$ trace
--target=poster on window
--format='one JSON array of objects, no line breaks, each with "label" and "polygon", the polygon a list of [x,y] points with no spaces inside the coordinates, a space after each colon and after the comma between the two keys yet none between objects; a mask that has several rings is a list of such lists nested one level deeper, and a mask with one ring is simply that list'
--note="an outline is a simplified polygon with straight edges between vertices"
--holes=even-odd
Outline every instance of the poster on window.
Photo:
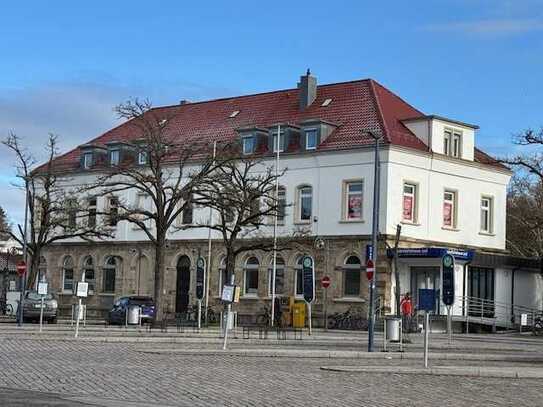
[{"label": "poster on window", "polygon": [[348,206],[348,218],[351,219],[358,219],[362,218],[362,200],[360,196],[351,196],[349,197]]},{"label": "poster on window", "polygon": [[413,197],[411,196],[404,196],[403,201],[403,219],[405,220],[412,221],[413,219]]},{"label": "poster on window", "polygon": [[451,226],[452,228],[452,223],[453,207],[452,203],[448,202],[444,202],[443,211],[443,222],[444,226]]}]

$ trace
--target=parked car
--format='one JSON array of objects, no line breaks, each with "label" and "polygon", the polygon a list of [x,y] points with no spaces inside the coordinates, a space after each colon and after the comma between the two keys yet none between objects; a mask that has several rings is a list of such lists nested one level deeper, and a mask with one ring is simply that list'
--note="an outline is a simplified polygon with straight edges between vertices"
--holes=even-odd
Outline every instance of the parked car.
[{"label": "parked car", "polygon": [[[27,291],[25,295],[23,306],[23,321],[31,321],[29,320],[39,321],[40,315],[42,296],[35,291]],[[48,294],[43,297],[44,300],[43,305],[43,320],[49,323],[57,323],[58,303],[53,294]]]},{"label": "parked car", "polygon": [[142,323],[148,323],[152,321],[155,313],[155,305],[153,299],[148,296],[128,296],[119,298],[113,305],[112,309],[108,312],[107,321],[110,324],[120,324],[122,325],[126,323],[129,310],[132,306],[139,306],[141,310],[141,317]]}]

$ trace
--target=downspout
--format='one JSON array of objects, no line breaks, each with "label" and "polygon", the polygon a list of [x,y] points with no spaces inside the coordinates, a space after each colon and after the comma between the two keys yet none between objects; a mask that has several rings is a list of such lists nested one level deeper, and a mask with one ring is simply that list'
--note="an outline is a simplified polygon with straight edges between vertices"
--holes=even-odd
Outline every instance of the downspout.
[{"label": "downspout", "polygon": [[515,298],[514,294],[515,286],[515,277],[516,271],[520,269],[518,268],[513,268],[511,272],[511,318],[511,322],[514,323],[514,317],[515,319],[514,312],[514,306]]},{"label": "downspout", "polygon": [[467,300],[466,301],[467,279],[467,268],[472,262],[472,260],[468,260],[463,266],[463,294],[462,299],[463,297],[462,311],[462,315],[467,317],[468,315],[466,304]]}]

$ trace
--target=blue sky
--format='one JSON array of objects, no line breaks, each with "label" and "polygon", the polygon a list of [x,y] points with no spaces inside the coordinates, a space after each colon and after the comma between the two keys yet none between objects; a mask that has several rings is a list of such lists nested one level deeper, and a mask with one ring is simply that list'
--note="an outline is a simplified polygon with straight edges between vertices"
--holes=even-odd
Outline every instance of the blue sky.
[{"label": "blue sky", "polygon": [[[374,78],[426,113],[438,114],[479,125],[478,145],[490,153],[503,154],[509,151],[511,135],[526,128],[543,126],[541,99],[543,80],[543,0],[445,0],[407,2],[345,1],[284,1],[264,2],[100,1],[89,2],[57,1],[53,2],[31,1],[7,2],[3,4],[0,30],[0,137],[12,129],[24,138],[37,154],[41,154],[40,144],[49,132],[58,133],[64,151],[95,136],[117,123],[111,107],[132,96],[149,97],[155,105],[176,103],[181,99],[197,100],[294,87],[300,75],[309,67],[322,84],[369,77]],[[0,203],[16,222],[21,220],[21,196],[8,186],[14,172],[9,154],[0,149],[0,191],[10,191],[1,194]]]}]

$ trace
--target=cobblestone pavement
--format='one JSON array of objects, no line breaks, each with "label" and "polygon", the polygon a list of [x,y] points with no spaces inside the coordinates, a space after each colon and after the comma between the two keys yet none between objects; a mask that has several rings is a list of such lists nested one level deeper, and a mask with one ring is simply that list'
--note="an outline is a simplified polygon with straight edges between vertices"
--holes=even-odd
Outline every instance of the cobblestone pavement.
[{"label": "cobblestone pavement", "polygon": [[[442,404],[464,406],[543,406],[543,381],[481,378],[325,372],[318,368],[327,363],[317,359],[298,359],[194,355],[150,354],[137,351],[155,344],[78,342],[50,340],[19,340],[15,337],[3,339],[0,351],[0,396],[1,406],[22,405],[5,401],[14,389],[60,394],[73,404],[51,404],[52,405],[84,405],[79,403],[107,406],[128,406],[135,402],[139,405],[214,406],[332,406],[434,406]],[[334,360],[335,365],[390,363],[408,364],[414,361],[392,361]],[[171,348],[183,345],[170,344]]]}]

